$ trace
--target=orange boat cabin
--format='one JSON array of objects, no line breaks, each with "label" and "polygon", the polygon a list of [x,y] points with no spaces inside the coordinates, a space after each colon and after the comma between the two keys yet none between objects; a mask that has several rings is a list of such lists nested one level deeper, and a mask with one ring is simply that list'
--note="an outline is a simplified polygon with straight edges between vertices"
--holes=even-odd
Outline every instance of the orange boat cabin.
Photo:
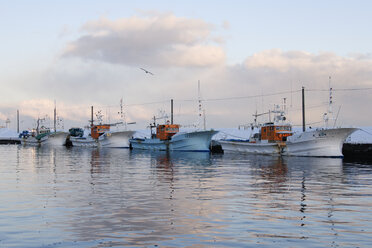
[{"label": "orange boat cabin", "polygon": [[103,134],[108,131],[110,131],[110,125],[106,124],[102,124],[104,125],[93,125],[91,128],[91,134],[92,138],[97,139]]},{"label": "orange boat cabin", "polygon": [[265,125],[261,127],[261,140],[276,141],[286,141],[288,136],[291,136],[292,134],[292,127],[289,125],[275,125],[272,123],[266,123]]},{"label": "orange boat cabin", "polygon": [[156,134],[156,138],[160,139],[161,140],[170,140],[172,136],[179,132],[179,129],[180,125],[176,124],[165,124],[161,125],[157,125]]}]

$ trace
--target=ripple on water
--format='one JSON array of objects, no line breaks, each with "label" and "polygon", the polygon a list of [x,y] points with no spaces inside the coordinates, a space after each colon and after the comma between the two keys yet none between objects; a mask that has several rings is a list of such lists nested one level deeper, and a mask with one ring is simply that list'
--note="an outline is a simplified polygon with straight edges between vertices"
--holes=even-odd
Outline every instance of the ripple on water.
[{"label": "ripple on water", "polygon": [[231,154],[215,155],[204,153],[177,153],[134,151],[124,149],[40,148],[16,146],[0,146],[0,247],[81,247],[134,246],[183,247],[187,246],[202,247],[243,247],[257,245],[264,247],[280,246],[291,247],[325,247],[329,246],[366,247],[372,242],[372,202],[371,191],[372,165],[345,163],[341,159],[281,157]]}]

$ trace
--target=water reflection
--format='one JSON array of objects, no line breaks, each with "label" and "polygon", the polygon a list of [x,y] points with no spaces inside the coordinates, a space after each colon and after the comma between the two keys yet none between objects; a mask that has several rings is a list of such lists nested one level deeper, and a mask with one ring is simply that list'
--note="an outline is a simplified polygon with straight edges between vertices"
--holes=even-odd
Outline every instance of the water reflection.
[{"label": "water reflection", "polygon": [[0,206],[0,246],[8,247],[18,242],[19,246],[35,247],[62,242],[62,246],[96,247],[115,246],[156,246],[172,247],[177,246],[214,247],[251,246],[259,244],[263,246],[366,246],[372,233],[372,219],[370,213],[372,207],[371,188],[372,166],[346,163],[339,159],[259,156],[234,154],[212,155],[205,153],[179,153],[132,151],[124,149],[38,148],[15,147],[0,149],[0,177],[0,197],[4,200]]},{"label": "water reflection", "polygon": [[285,160],[281,157],[257,156],[255,161],[252,164],[252,168],[256,168],[257,177],[258,175],[257,182],[258,184],[262,184],[261,187],[265,189],[266,193],[281,191],[286,190],[286,183],[288,179],[288,169]]},{"label": "water reflection", "polygon": [[[89,188],[81,184],[79,188],[80,192],[71,198],[67,205],[73,205],[78,202],[80,206],[75,206],[77,213],[71,215],[67,223],[71,226],[68,230],[78,236],[81,241],[98,240],[105,244],[108,239],[115,241],[108,244],[112,246],[128,245],[133,246],[143,246],[162,241],[173,242],[174,238],[186,234],[197,235],[204,232],[206,228],[222,228],[220,224],[203,223],[202,219],[208,219],[209,214],[222,211],[217,207],[196,197],[195,191],[203,190],[203,183],[196,188],[186,186],[193,184],[192,171],[198,171],[202,167],[211,166],[210,155],[203,153],[195,153],[195,155],[186,153],[135,153],[128,151],[128,159],[119,164],[113,161],[115,150],[92,150],[90,164],[91,168],[90,172],[94,180],[93,187]],[[124,158],[126,156],[115,154]]]}]

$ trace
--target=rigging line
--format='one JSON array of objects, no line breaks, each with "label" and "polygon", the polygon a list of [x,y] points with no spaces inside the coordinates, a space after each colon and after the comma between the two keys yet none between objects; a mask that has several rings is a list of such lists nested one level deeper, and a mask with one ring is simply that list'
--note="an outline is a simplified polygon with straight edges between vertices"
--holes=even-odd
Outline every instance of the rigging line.
[{"label": "rigging line", "polygon": [[[162,101],[153,102],[141,103],[127,104],[123,104],[124,107],[138,106],[145,105],[158,104],[163,103],[167,103],[170,101],[166,100],[164,100]],[[121,107],[116,104],[117,105],[107,105],[95,106],[95,108],[99,108],[116,107]]]},{"label": "rigging line", "polygon": [[[306,109],[309,109],[320,108],[328,105],[325,103],[324,104],[309,106],[306,107]],[[293,108],[286,110],[289,112],[293,112],[302,111],[302,108]]]},{"label": "rigging line", "polygon": [[[322,123],[324,121],[318,121],[316,122],[306,123],[306,126],[314,124]],[[304,124],[292,124],[292,126],[296,126],[297,128],[297,126],[301,126]]]},{"label": "rigging line", "polygon": [[143,103],[131,104],[127,104],[123,106],[134,106],[147,105],[156,104],[165,103],[169,103],[169,100],[162,100],[164,101],[151,102]]},{"label": "rigging line", "polygon": [[[364,88],[342,88],[336,89],[338,88],[332,88],[332,91],[355,91],[368,90],[372,90],[372,87],[368,87]],[[307,91],[329,91],[329,89],[304,89]]]},{"label": "rigging line", "polygon": [[[201,101],[205,102],[210,101],[216,101],[233,100],[246,99],[251,98],[255,98],[262,97],[279,95],[291,93],[296,93],[301,92],[301,90],[298,90],[294,91],[287,91],[272,93],[267,94],[263,94],[247,96],[228,97],[224,98],[216,98],[202,99]],[[176,100],[179,101],[199,101],[196,99],[184,99],[182,100]]]}]

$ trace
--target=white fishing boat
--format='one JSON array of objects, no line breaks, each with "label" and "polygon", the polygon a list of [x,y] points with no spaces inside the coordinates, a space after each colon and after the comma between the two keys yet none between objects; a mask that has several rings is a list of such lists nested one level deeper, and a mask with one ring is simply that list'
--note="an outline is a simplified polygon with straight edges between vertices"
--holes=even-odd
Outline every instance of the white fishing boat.
[{"label": "white fishing boat", "polygon": [[42,132],[37,135],[38,134],[32,134],[33,132],[28,136],[23,135],[20,139],[22,145],[39,146],[43,145],[44,146],[48,145],[49,146],[63,146],[65,145],[68,134],[67,132],[63,132],[60,131],[56,132],[50,132],[44,133]]},{"label": "white fishing boat", "polygon": [[[151,150],[168,151],[190,151],[209,152],[212,136],[217,133],[217,131],[211,130],[199,130],[184,132],[180,132],[180,124],[173,124],[173,99],[171,102],[171,121],[167,120],[166,124],[158,125],[155,122],[156,118],[154,116],[154,122],[150,125],[151,133],[151,138],[134,138],[129,140],[133,149]],[[156,132],[154,134],[152,130],[154,128],[156,128]]]},{"label": "white fishing boat", "polygon": [[[135,131],[122,131],[112,132],[105,126],[104,130],[102,125],[94,125],[91,129],[98,128],[102,129],[98,132],[99,136],[97,137],[94,133],[97,131],[92,130],[90,134],[86,136],[80,137],[76,137],[70,136],[69,139],[72,143],[72,146],[79,147],[100,147],[123,148],[129,148],[130,144],[129,139],[133,137]],[[91,135],[93,131],[93,136]]]},{"label": "white fishing boat", "polygon": [[47,117],[42,118],[38,118],[36,124],[36,128],[31,131],[24,131],[18,135],[22,145],[39,146],[63,146],[66,144],[66,140],[69,134],[69,133],[62,131],[57,131],[57,127],[62,120],[57,115],[56,103],[55,102],[54,113],[54,133],[48,127],[44,125]]},{"label": "white fishing boat", "polygon": [[[171,124],[166,124],[164,125],[157,125],[157,130],[159,130],[156,135],[149,139],[143,138],[138,138],[130,139],[130,142],[133,149],[151,150],[166,151],[191,151],[210,152],[210,145],[212,136],[217,133],[217,131],[211,130],[207,130],[187,132],[179,132],[179,125]],[[173,131],[166,131],[170,129]]]},{"label": "white fishing boat", "polygon": [[250,126],[251,131],[249,139],[226,139],[218,140],[225,152],[237,152],[257,154],[277,155],[281,155],[285,147],[285,143],[288,136],[292,135],[292,126],[288,123],[286,123],[286,118],[284,115],[284,111],[279,109],[281,108],[277,105],[275,110],[270,112],[275,114],[274,122],[269,122],[262,124],[257,124],[256,120],[258,116],[269,113],[269,112],[261,114],[255,114],[255,123]]},{"label": "white fishing boat", "polygon": [[37,123],[37,127],[33,130],[29,132],[30,131],[23,131],[19,136],[22,145],[29,146],[42,146],[40,145],[47,146],[45,145],[52,146],[63,146],[65,145],[68,134],[67,132],[59,131],[57,131],[51,132],[50,128],[48,128],[44,126],[39,127],[43,119],[38,118]]},{"label": "white fishing boat", "polygon": [[128,123],[126,122],[123,110],[123,103],[121,98],[120,105],[120,111],[119,113],[122,121],[116,123],[110,124],[102,124],[102,116],[99,110],[96,115],[97,119],[100,124],[96,125],[93,124],[93,106],[92,109],[91,125],[89,128],[89,132],[84,132],[84,130],[78,128],[74,128],[70,129],[70,135],[69,140],[72,144],[72,146],[81,147],[100,147],[123,148],[129,148],[130,144],[129,139],[133,137],[135,131],[127,130],[127,125],[131,124],[135,124],[135,122]]},{"label": "white fishing boat", "polygon": [[27,146],[40,146],[44,143],[45,143],[48,138],[47,134],[36,134],[38,133],[34,131],[28,132],[29,131],[24,131],[20,136],[20,140],[22,145]]},{"label": "white fishing boat", "polygon": [[[303,132],[299,132],[293,133],[291,124],[284,124],[285,119],[285,104],[281,110],[278,108],[270,113],[276,114],[274,123],[267,123],[259,127],[257,132],[253,133],[249,139],[250,140],[219,140],[224,151],[229,151],[275,155],[298,156],[325,157],[343,157],[342,150],[343,143],[347,137],[358,129],[354,128],[335,127],[336,119],[331,118],[332,114],[332,88],[330,88],[330,94],[328,112],[323,115],[325,123],[323,128],[311,129],[305,130],[305,124],[303,128]],[[333,127],[329,127],[329,120],[334,119]]]},{"label": "white fishing boat", "polygon": [[349,135],[358,130],[357,128],[320,128],[313,130],[308,130],[301,133],[297,133],[292,136],[288,137],[285,148],[282,152],[283,155],[294,156],[302,156],[325,157],[343,157],[342,150],[343,144],[345,140]]}]

